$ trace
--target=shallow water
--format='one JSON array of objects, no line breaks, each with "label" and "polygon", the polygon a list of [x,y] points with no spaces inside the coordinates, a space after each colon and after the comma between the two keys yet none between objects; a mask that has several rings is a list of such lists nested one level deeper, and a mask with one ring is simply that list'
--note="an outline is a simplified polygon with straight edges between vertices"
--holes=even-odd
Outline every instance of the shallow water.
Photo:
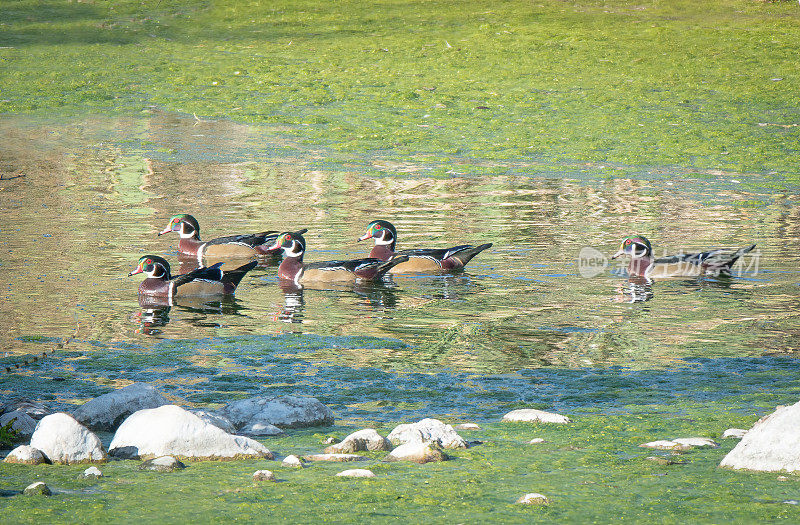
[{"label": "shallow water", "polygon": [[[660,167],[583,165],[488,164],[459,159],[459,172],[438,173],[435,158],[402,166],[383,161],[380,156],[355,158],[294,143],[288,132],[158,113],[139,119],[46,122],[7,118],[0,120],[0,266],[3,366],[13,366],[52,349],[79,326],[75,340],[49,357],[0,377],[0,391],[66,402],[86,398],[133,380],[153,382],[178,399],[197,404],[222,403],[233,397],[263,393],[315,395],[337,407],[342,417],[388,420],[436,414],[495,414],[516,403],[556,406],[625,405],[641,392],[646,400],[668,391],[700,400],[711,389],[715,400],[739,392],[741,377],[754,365],[766,379],[753,392],[794,371],[797,348],[800,220],[798,188],[771,175],[694,171]],[[184,212],[198,217],[203,238],[268,229],[309,228],[307,261],[366,256],[370,246],[356,241],[372,218],[389,218],[399,230],[400,247],[431,247],[490,242],[494,245],[454,276],[397,276],[383,284],[284,293],[276,284],[276,266],[260,266],[244,279],[234,299],[220,302],[184,301],[167,308],[142,308],[137,298],[138,277],[126,277],[141,254],[154,253],[176,262],[177,237],[156,235],[172,214]],[[647,234],[657,254],[757,243],[756,249],[735,277],[661,281],[645,287],[626,279],[615,260],[592,278],[580,275],[579,252],[589,246],[608,257],[626,234]],[[788,379],[781,394],[796,390],[796,381]],[[608,377],[625,377],[611,386]]]}]

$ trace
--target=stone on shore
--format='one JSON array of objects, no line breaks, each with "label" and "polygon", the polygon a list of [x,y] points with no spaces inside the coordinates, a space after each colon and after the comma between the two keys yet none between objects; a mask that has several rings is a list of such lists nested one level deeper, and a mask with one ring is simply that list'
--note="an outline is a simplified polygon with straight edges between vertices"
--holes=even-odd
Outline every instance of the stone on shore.
[{"label": "stone on shore", "polygon": [[572,421],[566,416],[555,413],[532,409],[517,409],[505,414],[500,421],[507,422],[537,422],[544,423],[567,424]]},{"label": "stone on shore", "polygon": [[345,477],[368,478],[374,478],[375,474],[371,470],[365,469],[349,469],[340,472],[335,475],[338,477]]},{"label": "stone on shore", "polygon": [[83,473],[79,476],[82,479],[97,479],[103,477],[102,473],[96,466],[92,466],[86,469],[85,469]]},{"label": "stone on shore", "polygon": [[517,504],[532,505],[549,505],[549,499],[545,496],[541,494],[537,493],[529,493],[520,497],[516,502]]},{"label": "stone on shore", "polygon": [[275,476],[273,472],[269,470],[259,470],[253,473],[253,481],[270,481],[274,482],[277,481]]},{"label": "stone on shore", "polygon": [[37,495],[50,496],[53,494],[49,488],[45,483],[40,481],[41,482],[35,482],[28,486],[23,490],[23,494],[28,495]]},{"label": "stone on shore", "polygon": [[463,423],[455,425],[454,424],[454,429],[457,430],[481,430],[481,428],[478,424],[472,423]]},{"label": "stone on shore", "polygon": [[449,458],[439,447],[437,443],[433,442],[408,442],[397,447],[386,456],[385,461],[410,461],[422,464],[430,462],[448,460]]},{"label": "stone on shore", "polygon": [[394,428],[387,438],[392,444],[399,445],[413,443],[435,443],[444,448],[454,449],[457,448],[467,448],[467,443],[451,426],[436,419],[426,418],[416,423],[408,424],[401,424]]},{"label": "stone on shore", "polygon": [[339,443],[333,444],[325,449],[325,453],[352,453],[362,451],[381,451],[390,450],[392,446],[389,440],[381,436],[378,432],[373,429],[364,429],[359,431],[352,433]]},{"label": "stone on shore", "polygon": [[781,407],[772,413],[762,418],[749,429],[742,439],[721,461],[720,466],[735,469],[741,469],[774,472],[778,471],[795,472],[800,471],[800,402],[793,405]]},{"label": "stone on shore", "polygon": [[35,430],[37,423],[38,422],[22,410],[15,410],[11,412],[7,412],[0,415],[0,427],[4,427],[10,423],[11,423],[11,429],[15,431],[21,438],[30,438]]},{"label": "stone on shore", "polygon": [[110,445],[109,455],[123,459],[149,459],[162,456],[174,456],[183,458],[206,459],[273,458],[272,453],[260,443],[247,437],[231,435],[218,427],[204,421],[196,415],[176,405],[165,405],[157,408],[141,410],[128,417],[118,429]]},{"label": "stone on shore", "polygon": [[742,439],[748,431],[745,429],[733,428],[729,428],[724,431],[722,435],[723,439],[729,438],[738,439]]},{"label": "stone on shore", "polygon": [[702,437],[692,437],[688,438],[678,438],[671,440],[681,445],[685,445],[689,446],[693,448],[718,448],[720,445],[711,439]]},{"label": "stone on shore", "polygon": [[367,459],[366,457],[354,454],[313,454],[304,456],[302,459],[306,461],[320,461],[339,462],[362,461]]},{"label": "stone on shore", "polygon": [[171,403],[151,385],[144,383],[135,383],[121,389],[104,394],[87,402],[79,407],[73,413],[73,417],[89,428],[98,431],[114,431],[130,415],[140,410],[154,408]]},{"label": "stone on shore", "polygon": [[47,460],[40,450],[27,445],[20,445],[11,451],[4,460],[3,462],[30,465],[36,465],[46,463]]},{"label": "stone on shore", "polygon": [[289,455],[283,459],[282,464],[280,464],[284,467],[295,468],[304,468],[305,466],[301,458],[296,455]]},{"label": "stone on shore", "polygon": [[52,463],[61,463],[65,464],[106,461],[107,455],[100,439],[86,427],[82,425],[67,413],[56,413],[44,417],[38,424],[31,438],[30,446],[39,450]]},{"label": "stone on shore", "polygon": [[650,442],[641,444],[638,447],[654,449],[657,450],[682,451],[686,451],[691,450],[692,446],[679,443],[675,441],[671,440],[658,440]]},{"label": "stone on shore", "polygon": [[148,470],[160,472],[172,472],[186,468],[184,464],[176,458],[172,456],[160,456],[162,457],[153,458],[142,462],[139,466],[139,470]]},{"label": "stone on shore", "polygon": [[315,398],[307,397],[281,396],[272,398],[264,397],[256,397],[233,402],[220,409],[219,413],[231,420],[237,429],[249,426],[253,428],[257,425],[272,425],[282,428],[298,428],[333,424],[334,418],[333,412]]}]

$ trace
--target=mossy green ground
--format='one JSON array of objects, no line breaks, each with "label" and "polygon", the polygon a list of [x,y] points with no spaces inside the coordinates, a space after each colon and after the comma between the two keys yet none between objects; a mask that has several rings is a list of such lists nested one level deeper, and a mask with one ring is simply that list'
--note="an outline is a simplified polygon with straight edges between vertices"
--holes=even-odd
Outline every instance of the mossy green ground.
[{"label": "mossy green ground", "polygon": [[749,0],[696,2],[685,1],[495,2],[363,2],[153,1],[79,2],[12,0],[3,3],[0,37],[3,80],[0,84],[0,112],[41,114],[136,113],[151,105],[206,117],[282,125],[286,134],[356,155],[379,155],[401,161],[437,161],[453,167],[459,158],[525,161],[609,163],[618,166],[670,166],[762,173],[775,171],[794,178],[800,169],[800,65],[795,44],[800,40],[800,11],[795,2],[764,3]]},{"label": "mossy green ground", "polygon": [[[366,453],[370,461],[351,463],[311,463],[303,470],[285,468],[273,461],[189,462],[187,469],[176,473],[142,472],[137,461],[113,462],[99,466],[106,477],[96,482],[77,479],[87,465],[30,467],[2,464],[3,490],[20,489],[39,479],[57,491],[52,497],[7,496],[0,498],[5,523],[185,522],[189,521],[382,523],[387,522],[467,523],[488,522],[517,523],[627,523],[762,523],[778,521],[798,522],[800,509],[787,501],[800,499],[800,479],[793,475],[782,481],[777,473],[745,473],[716,468],[719,462],[736,441],[718,439],[727,426],[750,426],[756,415],[722,416],[703,407],[685,406],[679,414],[654,407],[621,416],[598,413],[580,414],[570,426],[488,423],[482,431],[461,431],[466,439],[485,441],[467,450],[449,451],[453,461],[425,465],[381,462],[385,453]],[[321,452],[323,436],[333,434],[341,437],[360,427],[339,427],[290,432],[288,437],[264,440],[270,449],[282,455]],[[677,456],[638,447],[654,437],[713,436],[723,444],[720,449],[697,449]],[[516,499],[529,491],[547,495],[552,502],[546,507],[528,507],[515,504]],[[373,479],[342,479],[333,476],[346,468],[370,468],[377,476]],[[266,468],[276,473],[279,483],[252,482],[252,472]],[[669,457],[683,464],[664,465],[647,460],[648,456]],[[534,437],[544,438],[547,443],[532,445],[527,443]],[[393,427],[377,427],[385,435]]]}]

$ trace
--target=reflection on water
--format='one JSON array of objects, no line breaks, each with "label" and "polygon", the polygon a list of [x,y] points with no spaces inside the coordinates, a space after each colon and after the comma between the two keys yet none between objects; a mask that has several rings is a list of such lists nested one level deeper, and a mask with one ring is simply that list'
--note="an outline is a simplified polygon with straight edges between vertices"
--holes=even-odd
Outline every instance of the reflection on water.
[{"label": "reflection on water", "polygon": [[[464,163],[463,175],[435,178],[423,165],[375,175],[369,168],[377,159],[355,159],[333,166],[318,152],[266,139],[262,130],[228,122],[200,123],[173,115],[155,115],[147,120],[93,121],[67,125],[0,120],[0,199],[0,274],[3,330],[0,343],[10,354],[28,352],[18,337],[60,337],[72,332],[76,318],[82,325],[82,341],[147,344],[153,339],[191,339],[284,333],[325,336],[374,337],[407,343],[370,356],[356,349],[332,349],[326,357],[346,365],[369,361],[379,367],[505,371],[528,367],[624,364],[639,367],[656,366],[684,356],[737,356],[798,350],[796,338],[800,216],[797,194],[770,195],[737,189],[729,173],[697,178],[688,173],[655,172],[641,180],[588,175],[573,167],[565,173],[541,175],[519,163],[505,172]],[[126,278],[130,266],[144,253],[161,254],[185,274],[197,261],[176,256],[175,241],[155,235],[175,213],[192,213],[201,222],[207,239],[235,232],[308,228],[308,261],[364,257],[370,248],[356,242],[367,223],[378,218],[390,219],[399,231],[398,249],[490,242],[495,245],[471,262],[464,273],[442,276],[396,276],[388,283],[324,289],[287,290],[278,286],[276,260],[265,260],[245,277],[231,301],[138,305],[137,282]],[[590,278],[581,277],[575,263],[583,246],[611,255],[623,234],[644,232],[663,249],[689,251],[757,242],[762,257],[756,276],[650,282],[614,275],[608,270]],[[755,207],[740,204],[755,201],[766,203]]]}]

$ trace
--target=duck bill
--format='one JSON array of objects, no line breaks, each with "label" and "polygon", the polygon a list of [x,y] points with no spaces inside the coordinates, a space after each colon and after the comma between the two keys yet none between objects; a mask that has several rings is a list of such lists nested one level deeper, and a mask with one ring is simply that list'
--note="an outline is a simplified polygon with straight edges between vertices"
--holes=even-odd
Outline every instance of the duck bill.
[{"label": "duck bill", "polygon": [[369,232],[367,232],[358,239],[358,241],[364,241],[369,239],[373,237],[371,233]]},{"label": "duck bill", "polygon": [[274,243],[264,248],[265,251],[270,252],[276,252],[281,250],[282,248],[281,244],[276,240]]},{"label": "duck bill", "polygon": [[142,265],[140,265],[128,274],[129,277],[143,272],[143,268]]},{"label": "duck bill", "polygon": [[167,228],[162,231],[161,230],[158,234],[159,236],[165,234],[169,233],[173,231],[177,231],[172,229],[172,225],[170,224]]},{"label": "duck bill", "polygon": [[625,254],[626,253],[622,250],[620,250],[611,256],[611,259],[617,259],[617,258]]}]

